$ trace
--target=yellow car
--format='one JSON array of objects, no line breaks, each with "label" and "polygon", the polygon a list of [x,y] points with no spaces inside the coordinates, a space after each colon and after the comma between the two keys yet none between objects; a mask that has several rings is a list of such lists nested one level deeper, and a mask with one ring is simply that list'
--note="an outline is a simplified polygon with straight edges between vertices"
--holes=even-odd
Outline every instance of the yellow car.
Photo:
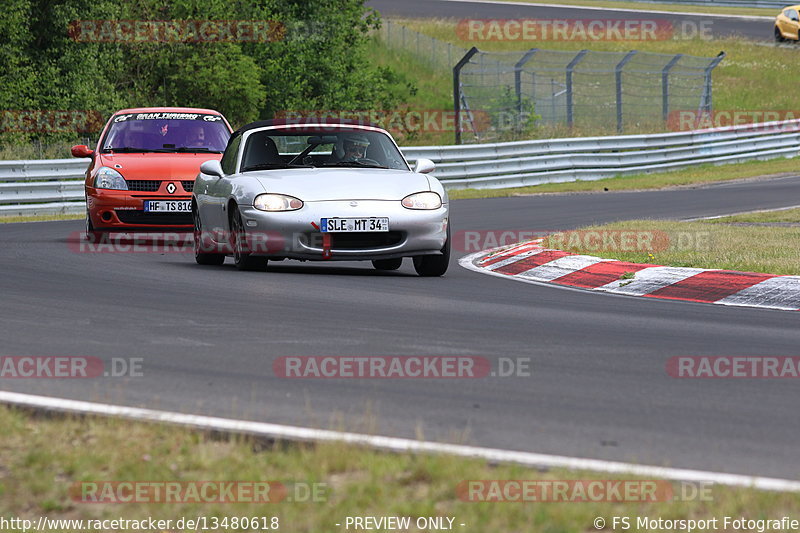
[{"label": "yellow car", "polygon": [[785,7],[782,11],[776,18],[774,30],[774,37],[776,42],[791,41],[800,41],[800,17],[798,13],[800,10],[800,5]]}]

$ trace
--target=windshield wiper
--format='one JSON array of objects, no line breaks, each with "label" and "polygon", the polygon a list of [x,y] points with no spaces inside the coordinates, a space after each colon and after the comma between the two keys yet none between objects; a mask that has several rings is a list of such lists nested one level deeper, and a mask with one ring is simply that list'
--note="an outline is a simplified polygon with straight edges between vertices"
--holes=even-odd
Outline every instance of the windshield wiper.
[{"label": "windshield wiper", "polygon": [[167,153],[172,151],[172,149],[152,149],[133,147],[111,147],[103,149],[104,153],[112,152],[123,153]]},{"label": "windshield wiper", "polygon": [[203,147],[187,147],[179,147],[174,149],[170,149],[171,151],[178,152],[200,152],[219,153],[223,153],[223,151],[217,150],[213,150],[209,148]]},{"label": "windshield wiper", "polygon": [[313,165],[292,164],[278,163],[263,163],[261,164],[253,165],[243,168],[242,172],[261,170],[283,169],[296,168],[314,168]]},{"label": "windshield wiper", "polygon": [[320,166],[330,167],[333,166],[354,167],[369,168],[373,168],[388,169],[388,166],[377,165],[357,162],[358,161],[342,161],[340,162],[326,163]]}]

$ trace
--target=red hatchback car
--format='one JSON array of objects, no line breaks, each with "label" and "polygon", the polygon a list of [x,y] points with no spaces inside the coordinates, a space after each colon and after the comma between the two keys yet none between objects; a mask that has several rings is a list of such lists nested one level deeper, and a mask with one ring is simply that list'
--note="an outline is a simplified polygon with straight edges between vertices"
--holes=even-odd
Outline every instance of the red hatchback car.
[{"label": "red hatchback car", "polygon": [[221,113],[207,109],[161,107],[125,109],[117,112],[108,120],[95,151],[84,145],[73,146],[72,156],[93,158],[86,173],[85,190],[87,207],[86,222],[87,238],[95,238],[107,232],[175,230],[191,230],[193,226],[191,212],[191,194],[200,163],[212,159],[220,159],[232,131],[230,125]]}]

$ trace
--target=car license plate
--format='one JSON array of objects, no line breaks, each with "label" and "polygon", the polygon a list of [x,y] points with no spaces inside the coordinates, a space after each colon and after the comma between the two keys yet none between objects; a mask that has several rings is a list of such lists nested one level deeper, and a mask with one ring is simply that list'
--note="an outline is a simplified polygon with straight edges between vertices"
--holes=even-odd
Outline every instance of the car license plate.
[{"label": "car license plate", "polygon": [[144,212],[191,212],[190,200],[183,201],[159,200],[144,201]]},{"label": "car license plate", "polygon": [[387,217],[368,217],[366,218],[322,218],[320,225],[321,232],[389,232],[389,222]]}]

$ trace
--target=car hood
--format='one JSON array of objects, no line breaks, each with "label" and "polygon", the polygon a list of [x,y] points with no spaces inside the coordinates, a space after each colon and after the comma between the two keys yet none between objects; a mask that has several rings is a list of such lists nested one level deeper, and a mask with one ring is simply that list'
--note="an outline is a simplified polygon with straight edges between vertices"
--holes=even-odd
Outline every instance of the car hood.
[{"label": "car hood", "polygon": [[247,176],[257,179],[267,192],[285,194],[297,197],[305,202],[332,200],[400,200],[409,194],[430,190],[430,185],[425,175],[403,170],[332,168],[326,169],[311,168],[307,169],[296,169],[247,172]]},{"label": "car hood", "polygon": [[125,179],[193,180],[198,175],[200,163],[213,159],[220,160],[222,154],[210,153],[124,153],[120,154],[104,153],[100,155],[101,164],[119,171]]}]

